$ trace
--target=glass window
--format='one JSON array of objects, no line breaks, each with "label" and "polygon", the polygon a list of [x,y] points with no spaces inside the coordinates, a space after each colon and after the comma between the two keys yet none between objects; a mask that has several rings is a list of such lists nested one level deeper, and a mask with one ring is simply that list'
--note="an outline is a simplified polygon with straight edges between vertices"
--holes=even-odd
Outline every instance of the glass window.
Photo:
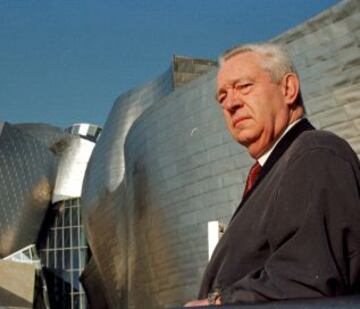
[{"label": "glass window", "polygon": [[72,231],[72,247],[76,247],[79,246],[79,228],[77,227],[75,227],[71,229]]},{"label": "glass window", "polygon": [[85,237],[85,233],[83,228],[81,225],[80,230],[80,234],[79,239],[80,237],[79,241],[80,241],[79,245],[82,246],[86,246],[87,244]]},{"label": "glass window", "polygon": [[63,240],[62,231],[63,233],[62,229],[57,229],[55,230],[56,240],[56,248],[62,248],[63,246]]},{"label": "glass window", "polygon": [[52,215],[52,217],[56,217],[55,218],[53,222],[53,226],[57,227],[58,226],[59,226],[61,215],[59,212],[53,212]]},{"label": "glass window", "polygon": [[54,231],[55,230],[51,229],[49,235],[49,248],[54,248]]},{"label": "glass window", "polygon": [[78,216],[79,208],[75,207],[73,207],[72,210],[72,225],[74,226],[79,225],[79,220]]},{"label": "glass window", "polygon": [[87,258],[87,249],[79,249],[79,268],[82,269],[85,267]]},{"label": "glass window", "polygon": [[64,214],[64,226],[70,226],[70,215],[69,208],[66,208]]},{"label": "glass window", "polygon": [[64,258],[65,268],[67,269],[71,269],[71,250],[69,249],[65,249],[64,252]]},{"label": "glass window", "polygon": [[56,253],[57,259],[56,264],[57,268],[63,268],[63,251],[61,250],[57,250]]},{"label": "glass window", "polygon": [[64,220],[64,218],[65,206],[63,202],[61,202],[60,206],[59,204],[58,213],[58,219],[57,226],[63,226]]},{"label": "glass window", "polygon": [[73,297],[73,308],[80,308],[79,300],[79,296],[78,294],[74,294]]},{"label": "glass window", "polygon": [[55,226],[60,227],[63,225],[63,214],[59,212],[57,216],[56,217]]},{"label": "glass window", "polygon": [[73,262],[73,264],[72,268],[75,269],[79,269],[79,250],[77,249],[73,249],[72,252]]},{"label": "glass window", "polygon": [[73,279],[72,278],[73,282],[72,280],[73,287],[73,290],[77,292],[79,291],[79,278],[78,273],[77,271],[73,271],[72,275]]},{"label": "glass window", "polygon": [[28,250],[25,250],[22,252],[25,258],[25,260],[31,260],[31,254],[30,249],[26,249]]},{"label": "glass window", "polygon": [[56,244],[57,238],[57,230],[55,229],[50,232],[53,234],[52,239],[53,237],[52,241],[53,243],[52,248],[55,248],[56,250],[57,246],[57,242]]},{"label": "glass window", "polygon": [[64,240],[64,248],[69,248],[71,247],[70,238],[71,236],[70,232],[71,234],[71,229],[69,228],[64,228],[63,232],[64,234],[63,238]]},{"label": "glass window", "polygon": [[82,293],[79,295],[80,307],[81,308],[86,308],[86,300],[85,295],[86,294]]},{"label": "glass window", "polygon": [[71,284],[71,274],[72,272],[68,270],[69,271],[62,271],[62,276],[64,285],[63,290],[66,290],[66,292],[70,292],[70,288],[69,287]]},{"label": "glass window", "polygon": [[49,257],[48,263],[48,267],[51,268],[55,268],[54,257],[55,259],[54,255],[54,251],[49,251],[48,257]]}]

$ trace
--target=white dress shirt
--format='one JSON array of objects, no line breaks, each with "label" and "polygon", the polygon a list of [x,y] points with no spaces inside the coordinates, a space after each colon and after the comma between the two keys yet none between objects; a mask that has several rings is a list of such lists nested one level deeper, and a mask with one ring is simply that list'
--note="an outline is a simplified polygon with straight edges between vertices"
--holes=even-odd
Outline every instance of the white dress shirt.
[{"label": "white dress shirt", "polygon": [[304,118],[301,118],[297,120],[289,125],[278,139],[270,149],[257,160],[261,166],[264,166],[265,163],[274,149],[278,143],[292,127],[296,124],[301,120]]}]

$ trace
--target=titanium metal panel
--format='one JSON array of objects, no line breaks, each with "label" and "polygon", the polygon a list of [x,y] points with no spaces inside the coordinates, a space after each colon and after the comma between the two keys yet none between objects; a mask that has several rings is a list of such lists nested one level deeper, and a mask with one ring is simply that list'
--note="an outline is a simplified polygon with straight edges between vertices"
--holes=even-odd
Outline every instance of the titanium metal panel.
[{"label": "titanium metal panel", "polygon": [[70,140],[68,146],[63,152],[59,160],[54,191],[52,197],[52,203],[71,198],[81,197],[81,195],[83,180],[87,165],[95,144],[94,142],[75,136]]},{"label": "titanium metal panel", "polygon": [[49,150],[46,145],[29,135],[23,133],[6,122],[0,136],[0,249],[0,256],[6,256],[17,250],[30,244],[35,243],[50,201],[55,178],[56,161],[53,154]]},{"label": "titanium metal panel", "polygon": [[51,150],[55,153],[55,145],[61,141],[67,138],[71,137],[71,135],[65,132],[60,128],[48,124],[38,123],[21,123],[17,124],[12,124],[12,126],[20,130],[24,133],[30,135],[43,143]]},{"label": "titanium metal panel", "polygon": [[82,272],[80,280],[83,286],[85,286],[86,294],[88,302],[88,309],[106,309],[108,308],[104,294],[103,286],[98,284],[102,279],[99,273],[95,263],[92,257],[89,262],[83,272]]},{"label": "titanium metal panel", "polygon": [[[213,91],[215,84],[215,69],[196,80],[177,89],[162,101],[155,104],[144,113],[134,124],[128,134],[125,145],[126,172],[125,177],[126,189],[123,195],[125,206],[118,210],[122,213],[120,223],[127,226],[125,233],[119,235],[123,240],[118,243],[127,243],[121,250],[127,257],[127,288],[129,308],[163,308],[169,306],[179,306],[188,299],[195,298],[202,272],[207,262],[207,222],[220,217],[227,220],[236,199],[229,194],[231,187],[224,186],[223,177],[237,167],[234,156],[230,157],[230,136],[226,133],[222,116],[214,99]],[[247,162],[246,155],[243,149],[235,145],[237,149],[237,156],[243,157],[243,161]],[[241,177],[241,166],[237,172]]]},{"label": "titanium metal panel", "polygon": [[119,223],[121,215],[120,209],[126,206],[122,202],[124,184],[123,179],[125,169],[124,162],[124,144],[127,133],[135,120],[150,106],[173,90],[172,70],[168,69],[163,75],[141,87],[128,92],[122,95],[116,100],[103,129],[100,138],[95,147],[87,169],[84,181],[82,198],[84,223],[93,257],[103,281],[106,285],[106,298],[110,306],[117,307],[126,303],[126,259],[120,251],[125,245],[118,242],[124,239],[118,237],[118,233],[123,234],[127,232],[123,229],[127,226]]}]

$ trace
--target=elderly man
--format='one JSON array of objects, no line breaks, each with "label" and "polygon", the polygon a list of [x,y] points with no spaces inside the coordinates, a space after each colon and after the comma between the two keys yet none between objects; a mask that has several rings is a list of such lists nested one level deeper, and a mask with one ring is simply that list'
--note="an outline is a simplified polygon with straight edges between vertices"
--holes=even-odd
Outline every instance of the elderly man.
[{"label": "elderly man", "polygon": [[331,133],[317,130],[304,118],[304,108],[300,91],[299,78],[288,55],[281,47],[271,44],[258,44],[238,47],[227,52],[222,57],[217,78],[217,90],[216,97],[223,111],[228,130],[236,141],[246,147],[250,155],[256,162],[250,171],[243,198],[216,248],[205,272],[199,294],[199,300],[189,302],[186,306],[202,306],[210,304],[254,303],[263,301],[332,296],[360,293],[360,170],[357,156],[345,141]]}]

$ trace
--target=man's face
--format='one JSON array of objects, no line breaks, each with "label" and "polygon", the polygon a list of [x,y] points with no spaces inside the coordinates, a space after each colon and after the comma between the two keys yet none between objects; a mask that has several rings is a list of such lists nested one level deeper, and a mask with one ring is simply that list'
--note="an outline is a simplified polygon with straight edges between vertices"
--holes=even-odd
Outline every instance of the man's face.
[{"label": "man's face", "polygon": [[248,148],[250,155],[255,158],[258,158],[268,150],[285,129],[289,122],[289,108],[285,96],[285,87],[283,82],[276,83],[272,82],[269,73],[261,65],[261,59],[259,55],[253,52],[245,52],[234,56],[223,63],[219,70],[217,78],[217,99],[223,109],[225,119],[228,129],[236,141]]}]

